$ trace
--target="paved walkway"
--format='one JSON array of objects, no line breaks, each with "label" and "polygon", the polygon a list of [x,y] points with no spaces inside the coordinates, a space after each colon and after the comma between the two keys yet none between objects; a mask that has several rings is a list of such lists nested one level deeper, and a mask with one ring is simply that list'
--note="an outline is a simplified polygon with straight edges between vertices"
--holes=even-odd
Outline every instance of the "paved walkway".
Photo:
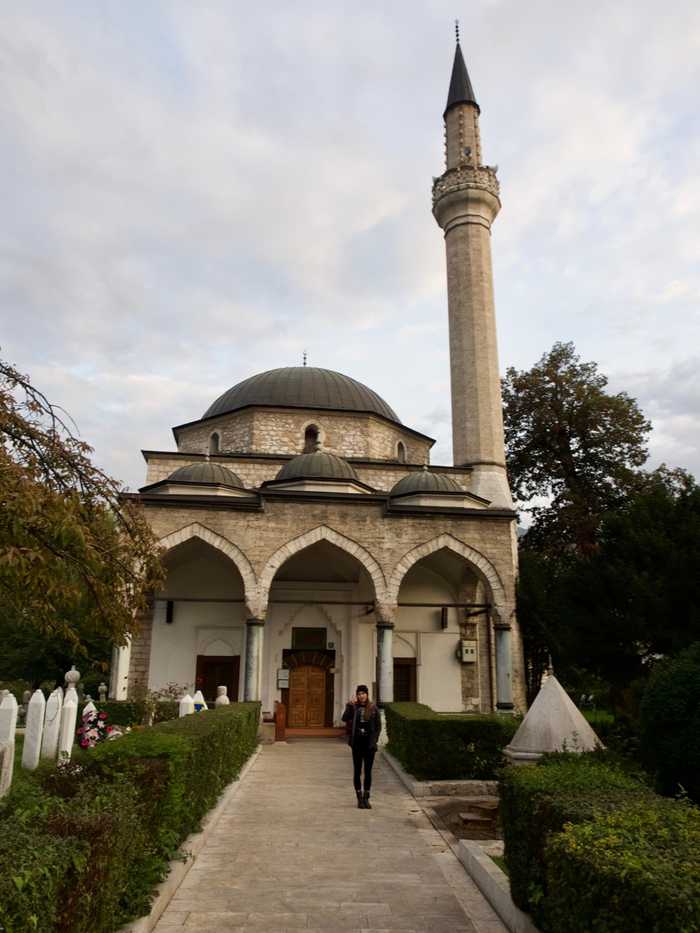
[{"label": "paved walkway", "polygon": [[505,933],[505,929],[439,834],[381,757],[376,761],[371,811],[358,810],[352,784],[351,752],[343,741],[318,739],[266,746],[219,820],[206,845],[154,930],[164,933],[178,929],[208,933],[293,930],[378,933],[382,931],[434,933]]}]

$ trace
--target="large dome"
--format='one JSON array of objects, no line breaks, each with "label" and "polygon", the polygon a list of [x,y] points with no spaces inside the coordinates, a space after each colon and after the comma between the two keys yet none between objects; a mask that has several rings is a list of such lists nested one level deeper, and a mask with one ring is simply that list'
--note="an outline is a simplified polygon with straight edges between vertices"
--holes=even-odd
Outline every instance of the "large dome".
[{"label": "large dome", "polygon": [[389,493],[390,497],[421,494],[465,493],[460,486],[450,475],[432,472],[425,467],[421,471],[413,472],[404,477],[396,483]]},{"label": "large dome", "polygon": [[185,483],[198,483],[213,484],[237,487],[243,487],[243,483],[236,473],[226,467],[206,461],[201,463],[189,464],[176,469],[168,478],[168,482]]},{"label": "large dome", "polygon": [[224,414],[252,405],[366,412],[374,413],[398,423],[402,423],[393,409],[375,392],[352,378],[334,371],[313,367],[299,366],[275,369],[255,375],[241,382],[221,395],[204,413],[203,418]]}]

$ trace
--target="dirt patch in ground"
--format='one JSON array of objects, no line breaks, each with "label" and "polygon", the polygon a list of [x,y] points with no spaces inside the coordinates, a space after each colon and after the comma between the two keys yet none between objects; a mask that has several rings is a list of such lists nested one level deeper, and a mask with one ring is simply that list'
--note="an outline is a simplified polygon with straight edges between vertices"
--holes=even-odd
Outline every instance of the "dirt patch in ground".
[{"label": "dirt patch in ground", "polygon": [[432,797],[420,801],[429,812],[433,822],[441,829],[448,832],[457,839],[482,840],[493,840],[503,838],[498,817],[498,798]]}]

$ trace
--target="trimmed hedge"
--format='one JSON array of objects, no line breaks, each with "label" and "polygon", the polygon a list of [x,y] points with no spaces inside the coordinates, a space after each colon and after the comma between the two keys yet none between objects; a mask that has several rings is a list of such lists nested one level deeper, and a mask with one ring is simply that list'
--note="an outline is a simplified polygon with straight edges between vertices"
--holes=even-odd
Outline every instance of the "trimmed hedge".
[{"label": "trimmed hedge", "polygon": [[226,785],[234,778],[255,747],[260,704],[234,704],[137,731],[77,755],[75,762],[64,769],[43,764],[28,781],[21,781],[0,804],[0,928],[8,933],[55,933],[110,933],[148,909],[152,888],[166,874],[168,863],[189,833],[195,831]]},{"label": "trimmed hedge", "polygon": [[442,779],[494,779],[503,762],[502,752],[515,733],[518,723],[512,717],[496,715],[462,715],[438,714],[425,704],[411,703],[394,703],[385,707],[389,750],[410,774],[419,779],[437,780]]},{"label": "trimmed hedge", "polygon": [[565,825],[563,832],[551,837],[546,849],[546,885],[548,893],[545,901],[543,930],[580,933],[697,933],[700,927],[700,810],[686,804],[657,797],[629,805],[620,811],[607,813],[585,823]]},{"label": "trimmed hedge", "polygon": [[656,775],[660,792],[669,795],[677,794],[682,788],[695,802],[700,802],[700,642],[656,667],[644,692],[640,712],[641,757],[645,765]]},{"label": "trimmed hedge", "polygon": [[[128,726],[141,725],[144,721],[146,709],[143,701],[129,700],[121,701],[109,700],[94,703],[99,712],[106,712],[108,716],[109,725],[122,726]],[[177,701],[159,701],[155,707],[154,724],[177,719],[179,715],[179,705]]]},{"label": "trimmed hedge", "polygon": [[635,777],[606,762],[603,755],[594,753],[584,755],[562,754],[545,757],[538,766],[508,768],[502,773],[500,783],[500,807],[506,860],[509,870],[512,897],[517,906],[532,914],[538,926],[543,923],[542,904],[548,894],[545,866],[545,849],[550,837],[560,832],[567,823],[576,824],[592,820],[599,815],[613,812],[625,805],[643,799],[652,802],[656,796]]}]

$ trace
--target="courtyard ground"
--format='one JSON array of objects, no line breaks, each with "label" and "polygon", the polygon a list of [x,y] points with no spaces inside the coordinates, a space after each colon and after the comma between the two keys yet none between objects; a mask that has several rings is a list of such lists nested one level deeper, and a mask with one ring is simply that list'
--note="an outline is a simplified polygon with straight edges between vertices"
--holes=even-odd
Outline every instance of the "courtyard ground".
[{"label": "courtyard ground", "polygon": [[350,750],[342,740],[310,739],[266,746],[245,778],[238,794],[231,799],[194,865],[154,929],[159,933],[182,929],[203,933],[244,930],[382,931],[429,933],[505,933],[505,929],[437,830],[381,757],[376,761],[371,811],[358,810],[353,789]]}]

